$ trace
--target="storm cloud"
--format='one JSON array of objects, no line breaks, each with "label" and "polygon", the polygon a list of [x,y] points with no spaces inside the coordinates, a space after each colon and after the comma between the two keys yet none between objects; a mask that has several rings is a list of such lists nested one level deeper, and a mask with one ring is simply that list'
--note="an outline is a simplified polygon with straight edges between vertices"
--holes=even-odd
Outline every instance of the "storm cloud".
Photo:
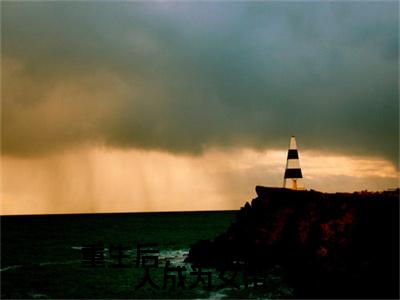
[{"label": "storm cloud", "polygon": [[398,165],[399,104],[398,99],[398,2],[323,2],[300,3],[278,2],[72,2],[1,2],[2,48],[2,154],[13,156],[34,156],[58,152],[85,144],[106,145],[117,148],[155,149],[175,153],[198,154],[209,148],[218,147],[226,148],[245,147],[261,149],[286,147],[290,135],[295,134],[303,148],[332,151],[349,154],[382,156]]}]

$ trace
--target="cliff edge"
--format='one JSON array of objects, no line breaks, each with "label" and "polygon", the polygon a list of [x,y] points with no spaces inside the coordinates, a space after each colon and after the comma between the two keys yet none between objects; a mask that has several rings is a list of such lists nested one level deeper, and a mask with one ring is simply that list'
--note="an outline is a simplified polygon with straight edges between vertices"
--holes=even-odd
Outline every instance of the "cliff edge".
[{"label": "cliff edge", "polygon": [[343,193],[325,193],[314,191],[297,191],[280,188],[273,188],[256,186],[257,197],[238,211],[236,219],[226,231],[212,240],[202,240],[192,246],[187,260],[192,263],[219,268],[227,263],[242,261],[251,269],[268,270],[278,267],[282,270],[283,278],[294,290],[294,298],[399,298],[399,190],[373,193],[369,192]]}]

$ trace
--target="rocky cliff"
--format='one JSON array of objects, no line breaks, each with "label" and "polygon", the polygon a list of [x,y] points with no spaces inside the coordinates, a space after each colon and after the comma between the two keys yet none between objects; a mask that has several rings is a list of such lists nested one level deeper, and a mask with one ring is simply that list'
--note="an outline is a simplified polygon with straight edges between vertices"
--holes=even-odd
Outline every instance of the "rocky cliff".
[{"label": "rocky cliff", "polygon": [[256,186],[257,197],[238,211],[236,220],[227,231],[218,236],[213,240],[201,241],[191,246],[188,261],[206,266],[218,267],[225,262],[242,261],[252,268],[267,270],[278,266],[282,271],[285,280],[294,290],[294,297],[299,298],[399,298],[399,190],[388,192],[371,193],[367,192],[355,193],[339,193],[331,194],[312,191],[296,191],[279,188],[271,188]]}]

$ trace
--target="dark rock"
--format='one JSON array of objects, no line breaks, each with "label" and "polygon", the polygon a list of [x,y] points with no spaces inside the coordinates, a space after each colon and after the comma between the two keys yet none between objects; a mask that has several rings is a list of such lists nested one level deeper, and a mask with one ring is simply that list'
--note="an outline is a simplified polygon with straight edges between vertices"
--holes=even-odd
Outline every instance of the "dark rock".
[{"label": "dark rock", "polygon": [[277,265],[284,269],[285,279],[294,289],[296,298],[398,298],[399,294],[399,191],[372,193],[367,192],[330,194],[313,191],[295,191],[287,189],[256,186],[257,198],[240,209],[236,220],[225,233],[221,234],[212,241],[200,241],[191,247],[188,260],[198,264],[217,267],[227,261],[242,260],[251,265],[267,269]]}]

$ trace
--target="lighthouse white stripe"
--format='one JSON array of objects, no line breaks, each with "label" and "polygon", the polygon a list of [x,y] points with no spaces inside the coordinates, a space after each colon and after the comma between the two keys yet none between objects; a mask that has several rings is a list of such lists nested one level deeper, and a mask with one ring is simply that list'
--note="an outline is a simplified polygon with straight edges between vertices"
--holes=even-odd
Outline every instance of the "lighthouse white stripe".
[{"label": "lighthouse white stripe", "polygon": [[300,168],[300,166],[299,159],[290,159],[288,160],[287,161],[287,169],[293,169]]},{"label": "lighthouse white stripe", "polygon": [[292,150],[297,149],[297,145],[296,142],[295,137],[291,137],[290,142],[289,150],[290,149]]}]

